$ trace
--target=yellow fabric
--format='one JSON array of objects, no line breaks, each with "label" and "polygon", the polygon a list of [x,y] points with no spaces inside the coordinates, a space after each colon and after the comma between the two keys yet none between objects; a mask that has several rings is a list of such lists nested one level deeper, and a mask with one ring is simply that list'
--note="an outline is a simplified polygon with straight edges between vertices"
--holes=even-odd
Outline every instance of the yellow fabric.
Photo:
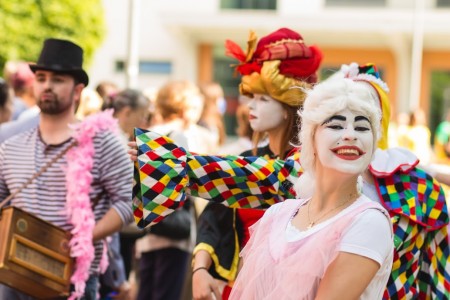
[{"label": "yellow fabric", "polygon": [[248,40],[247,45],[246,56],[246,60],[244,61],[249,62],[253,57],[253,55],[256,50],[257,44],[257,40],[258,40],[255,32],[254,31],[250,31]]},{"label": "yellow fabric", "polygon": [[311,84],[282,75],[279,71],[280,60],[264,61],[260,74],[254,71],[252,74],[243,76],[239,87],[241,94],[251,97],[255,94],[263,94],[268,95],[274,99],[290,106],[297,107],[302,105],[306,97],[305,89],[311,88]]},{"label": "yellow fabric", "polygon": [[382,122],[381,127],[382,127],[381,131],[381,136],[378,142],[378,148],[383,149],[387,149],[388,147],[388,132],[390,116],[390,102],[387,94],[379,85],[372,81],[368,81],[375,89],[376,90],[379,97],[380,104],[382,112]]},{"label": "yellow fabric", "polygon": [[[233,230],[235,238],[235,252],[233,255],[233,260],[230,269],[228,269],[220,264],[219,259],[216,253],[214,248],[210,245],[203,242],[196,245],[193,251],[193,256],[195,260],[195,255],[198,251],[203,250],[209,253],[214,264],[214,268],[217,274],[226,279],[231,283],[236,279],[238,269],[239,261],[239,257],[240,247],[238,235],[235,225],[236,225],[236,210],[233,210]],[[191,264],[194,265],[194,259]]]}]

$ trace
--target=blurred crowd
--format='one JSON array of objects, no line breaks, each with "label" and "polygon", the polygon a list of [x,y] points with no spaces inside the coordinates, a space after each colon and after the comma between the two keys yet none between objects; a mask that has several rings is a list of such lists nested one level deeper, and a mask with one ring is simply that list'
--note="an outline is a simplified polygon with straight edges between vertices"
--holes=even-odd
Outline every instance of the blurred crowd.
[{"label": "blurred crowd", "polygon": [[398,113],[395,119],[390,122],[389,131],[389,147],[402,147],[408,149],[412,152],[419,158],[422,165],[434,164],[435,163],[448,164],[450,157],[450,110],[446,115],[442,116],[442,120],[439,124],[434,132],[431,131],[428,125],[426,114],[423,109],[420,108],[409,113],[404,112]]},{"label": "blurred crowd", "polygon": [[[228,136],[225,131],[224,115],[227,104],[222,87],[215,82],[196,84],[189,81],[171,81],[157,89],[151,88],[145,90],[123,89],[111,81],[105,80],[93,88],[83,88],[80,103],[76,111],[76,117],[80,120],[104,110],[111,109],[120,129],[119,135],[126,149],[128,142],[133,140],[135,127],[156,131],[161,134],[170,136],[178,144],[195,153],[220,153],[237,154],[252,147],[251,138],[253,132],[249,124],[248,109],[244,99],[237,107],[236,114],[237,127],[234,135]],[[151,287],[147,284],[140,284],[141,279],[157,281],[160,287],[165,286],[163,278],[172,277],[166,289],[173,291],[172,296],[186,298],[191,293],[190,272],[191,255],[195,241],[195,219],[201,212],[206,202],[199,198],[191,201],[189,226],[193,227],[188,237],[176,240],[141,230],[133,224],[127,226],[119,233],[113,235],[110,240],[110,269],[101,278],[101,298],[106,299],[112,295],[119,299],[150,299]],[[0,143],[18,133],[25,131],[38,123],[40,112],[33,94],[34,73],[30,69],[27,62],[11,61],[5,65],[4,79],[0,79]],[[171,261],[172,265],[166,269],[154,268],[154,264]]]},{"label": "blurred crowd", "polygon": [[[122,89],[115,83],[105,80],[93,88],[85,88],[82,92],[82,97],[76,112],[77,118],[81,120],[88,116],[107,109],[112,109],[120,128],[120,138],[126,148],[128,142],[133,140],[135,127],[151,130],[170,137],[178,144],[195,153],[222,154],[238,154],[251,149],[253,132],[249,119],[248,97],[241,96],[235,114],[237,126],[233,136],[225,133],[224,114],[227,102],[222,88],[219,83],[214,82],[197,84],[189,81],[171,81],[156,89],[152,87],[142,91],[135,89]],[[150,299],[153,292],[146,282],[171,277],[172,281],[160,280],[159,286],[169,285],[165,288],[174,292],[173,297],[190,298],[192,291],[190,265],[196,237],[195,221],[203,210],[207,202],[199,198],[192,198],[190,208],[192,229],[189,236],[181,240],[169,238],[139,229],[133,224],[129,225],[119,233],[113,235],[110,243],[114,260],[110,262],[110,267],[116,269],[103,276],[101,295],[104,300],[113,293],[120,299]],[[30,128],[38,122],[39,110],[33,95],[33,86],[34,76],[27,63],[20,61],[10,61],[5,65],[4,79],[0,79],[0,142],[17,133]],[[421,165],[437,163],[450,165],[450,111],[432,134],[428,127],[425,113],[421,108],[409,113],[399,113],[389,127],[389,147],[406,147],[419,157]],[[156,264],[171,261],[171,266],[155,268]],[[259,143],[263,145],[268,142],[263,140]]]},{"label": "blurred crowd", "polygon": [[[187,80],[171,80],[158,87],[151,87],[142,90],[123,88],[106,78],[93,88],[89,87],[84,88],[76,108],[76,119],[81,120],[106,110],[111,111],[119,127],[118,137],[124,150],[129,150],[129,141],[134,141],[136,128],[149,130],[168,137],[178,146],[196,154],[257,156],[284,160],[295,152],[299,143],[292,143],[298,135],[299,113],[303,99],[295,93],[305,93],[298,85],[307,81],[306,87],[317,81],[316,77],[307,76],[300,81],[298,76],[289,83],[292,87],[283,90],[283,86],[261,91],[259,81],[254,83],[252,76],[244,77],[236,110],[227,109],[227,101],[222,86],[216,82],[203,82],[197,83]],[[99,291],[100,299],[142,300],[151,299],[193,299],[203,299],[195,289],[194,273],[205,282],[208,275],[205,271],[217,265],[217,257],[209,257],[206,264],[197,257],[196,263],[192,255],[206,249],[195,249],[201,235],[197,227],[200,214],[208,211],[207,200],[189,195],[184,205],[157,225],[141,229],[133,223],[127,224],[118,232],[112,234],[107,238],[109,263],[108,269],[99,278],[100,287]],[[31,71],[28,63],[20,61],[10,61],[5,64],[4,79],[0,79],[0,143],[13,136],[35,127],[39,123],[40,111],[33,90],[36,75]],[[426,114],[421,108],[409,113],[400,113],[390,124],[388,132],[389,147],[402,147],[408,149],[416,155],[425,169],[433,164],[450,165],[450,111],[433,133],[427,125]],[[232,114],[236,121],[235,134],[226,134],[225,112]],[[276,72],[277,79],[288,80],[283,76],[279,76],[277,65],[269,61],[264,67],[261,77],[270,71]],[[233,280],[217,271],[213,279],[222,281],[221,288]],[[123,156],[129,161],[130,173],[132,168],[132,162],[123,150]],[[314,75],[319,66],[320,57],[314,64]],[[275,85],[276,80],[260,79]],[[211,219],[215,219],[217,210],[213,211]],[[272,153],[272,149],[278,149],[277,153]],[[252,101],[245,95],[252,95]],[[257,215],[254,221],[262,216]]]}]

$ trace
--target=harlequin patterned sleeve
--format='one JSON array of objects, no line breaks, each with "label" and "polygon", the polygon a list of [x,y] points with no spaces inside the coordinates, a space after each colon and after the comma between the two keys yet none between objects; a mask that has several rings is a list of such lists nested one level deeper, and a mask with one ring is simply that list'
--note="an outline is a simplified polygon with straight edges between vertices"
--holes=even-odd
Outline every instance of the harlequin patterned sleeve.
[{"label": "harlequin patterned sleeve", "polygon": [[[418,276],[419,294],[419,299],[450,299],[450,251],[449,244],[450,238],[448,234],[449,223],[448,208],[444,199],[444,191],[438,182],[434,179],[429,179],[433,184],[434,191],[426,194],[427,198],[435,201],[432,206],[428,207],[427,213],[430,219],[441,219],[442,223],[436,222],[436,227],[427,226],[428,234],[424,242],[423,256],[422,258]],[[419,169],[415,169],[419,172],[424,172]],[[438,199],[433,200],[436,195]]]},{"label": "harlequin patterned sleeve", "polygon": [[195,155],[188,152],[184,149],[176,146],[170,138],[161,136],[154,132],[136,129],[135,133],[138,155],[134,170],[133,199],[133,207],[135,222],[141,228],[158,223],[175,209],[184,204],[186,193],[236,208],[257,208],[263,205],[270,205],[288,198],[294,198],[293,184],[300,174],[299,154],[295,154],[286,160],[268,160],[261,157],[219,156]]},{"label": "harlequin patterned sleeve", "polygon": [[427,245],[424,251],[425,253],[421,265],[418,277],[419,279],[419,299],[450,299],[450,279],[449,246],[448,225],[439,230],[431,231],[428,237],[429,241],[426,241]]},{"label": "harlequin patterned sleeve", "polygon": [[405,173],[399,171],[384,177],[378,177],[376,182],[383,206],[388,210],[393,224],[394,234],[394,259],[391,273],[383,299],[450,299],[450,284],[449,241],[448,231],[449,218],[448,211],[443,190],[438,182],[428,174],[419,168],[414,168]]}]

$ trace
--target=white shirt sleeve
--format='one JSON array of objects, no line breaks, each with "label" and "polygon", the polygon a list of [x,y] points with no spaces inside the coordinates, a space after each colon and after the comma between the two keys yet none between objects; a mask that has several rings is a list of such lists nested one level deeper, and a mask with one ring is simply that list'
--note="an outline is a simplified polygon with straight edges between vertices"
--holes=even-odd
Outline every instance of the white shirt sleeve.
[{"label": "white shirt sleeve", "polygon": [[367,209],[357,217],[343,237],[339,251],[351,253],[363,256],[373,260],[382,265],[392,250],[393,244],[393,237],[389,222],[391,221],[378,209]]}]

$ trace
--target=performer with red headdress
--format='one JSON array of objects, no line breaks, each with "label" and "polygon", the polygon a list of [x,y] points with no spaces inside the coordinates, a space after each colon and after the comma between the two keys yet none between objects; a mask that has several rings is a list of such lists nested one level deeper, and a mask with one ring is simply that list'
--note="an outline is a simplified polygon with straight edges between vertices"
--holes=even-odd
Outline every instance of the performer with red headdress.
[{"label": "performer with red headdress", "polygon": [[[250,33],[246,54],[238,45],[229,40],[226,41],[226,54],[239,60],[240,64],[236,66],[236,71],[242,76],[239,88],[241,94],[252,98],[249,103],[250,115],[250,124],[254,131],[254,149],[241,153],[241,157],[258,156],[268,159],[278,158],[285,159],[298,150],[292,145],[299,145],[298,138],[300,120],[298,112],[302,105],[305,97],[304,89],[308,88],[317,81],[317,73],[322,57],[322,52],[315,46],[307,46],[301,35],[287,28],[282,28],[258,40],[254,32]],[[240,251],[249,238],[248,228],[263,215],[264,209],[231,209],[215,203],[209,203],[199,218],[197,238],[197,244],[194,250],[193,271],[193,293],[194,299],[208,299],[213,289],[217,299],[225,282],[231,283],[224,288],[223,299],[227,299],[230,291],[230,286],[236,277]],[[266,136],[269,143],[265,146],[257,147]]]}]

